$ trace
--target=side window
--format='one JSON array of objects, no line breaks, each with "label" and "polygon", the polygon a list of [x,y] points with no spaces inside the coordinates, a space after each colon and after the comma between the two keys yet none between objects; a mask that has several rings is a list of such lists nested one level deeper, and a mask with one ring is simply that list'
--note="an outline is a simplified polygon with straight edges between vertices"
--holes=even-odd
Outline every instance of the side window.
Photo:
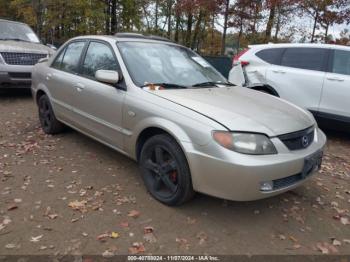
[{"label": "side window", "polygon": [[350,75],[350,51],[339,50],[335,50],[334,53],[332,69],[333,74],[334,73],[348,75]]},{"label": "side window", "polygon": [[60,53],[55,59],[55,60],[52,64],[51,66],[54,68],[58,69],[62,68],[61,67],[62,60],[66,49],[65,47]]},{"label": "side window", "polygon": [[101,70],[111,70],[115,71],[120,68],[111,48],[105,44],[98,42],[91,42],[88,48],[82,67],[82,74],[89,77],[94,78],[96,71]]},{"label": "side window", "polygon": [[328,49],[318,48],[287,48],[282,57],[281,64],[283,66],[304,69],[320,71],[325,71],[324,65]]},{"label": "side window", "polygon": [[270,49],[265,49],[260,51],[256,53],[256,56],[268,63],[278,65],[280,64],[282,54],[284,50],[284,48],[268,48]]},{"label": "side window", "polygon": [[78,73],[78,68],[82,51],[83,51],[85,45],[85,41],[80,41],[78,42],[74,42],[68,45],[68,46],[64,55],[63,60],[61,64],[61,69],[68,72]]}]

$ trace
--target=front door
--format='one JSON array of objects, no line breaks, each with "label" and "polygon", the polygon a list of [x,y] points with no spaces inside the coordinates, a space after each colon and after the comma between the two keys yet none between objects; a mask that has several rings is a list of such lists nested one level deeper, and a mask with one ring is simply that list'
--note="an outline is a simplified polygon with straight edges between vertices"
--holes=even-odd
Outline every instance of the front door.
[{"label": "front door", "polygon": [[125,132],[122,126],[122,112],[125,95],[125,91],[110,84],[102,83],[95,79],[95,73],[99,70],[111,70],[118,71],[120,68],[113,50],[108,43],[97,41],[91,41],[87,49],[85,57],[82,60],[79,75],[74,82],[75,94],[72,99],[75,122],[79,129],[112,146],[122,150],[123,144],[123,137]]}]

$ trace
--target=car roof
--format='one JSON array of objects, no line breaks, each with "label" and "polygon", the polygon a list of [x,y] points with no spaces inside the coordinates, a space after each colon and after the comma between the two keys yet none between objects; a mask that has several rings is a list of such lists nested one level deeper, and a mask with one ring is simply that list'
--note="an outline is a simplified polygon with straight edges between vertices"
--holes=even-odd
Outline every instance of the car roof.
[{"label": "car roof", "polygon": [[164,43],[174,45],[178,45],[178,44],[166,38],[151,35],[147,36],[141,34],[131,33],[118,33],[114,35],[92,35],[80,36],[73,38],[74,40],[83,39],[93,39],[109,41],[126,42],[135,42]]},{"label": "car roof", "polygon": [[21,24],[26,25],[28,25],[22,22],[14,21],[5,19],[1,19],[0,17],[0,22],[7,22]]},{"label": "car roof", "polygon": [[279,43],[277,44],[271,43],[267,44],[263,44],[253,45],[249,45],[249,48],[256,49],[260,49],[258,50],[269,48],[284,48],[293,47],[300,48],[304,47],[309,48],[322,48],[341,49],[346,49],[346,50],[350,49],[350,48],[349,46],[332,44],[309,43]]}]

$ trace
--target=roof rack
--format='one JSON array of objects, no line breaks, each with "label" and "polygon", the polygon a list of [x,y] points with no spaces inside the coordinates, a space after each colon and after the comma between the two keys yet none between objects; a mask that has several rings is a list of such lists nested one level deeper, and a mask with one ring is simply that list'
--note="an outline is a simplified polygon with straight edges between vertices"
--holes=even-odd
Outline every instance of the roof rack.
[{"label": "roof rack", "polygon": [[157,40],[161,41],[172,42],[170,39],[164,37],[153,35],[145,35],[137,33],[129,33],[125,32],[127,33],[116,33],[115,36],[119,38],[138,38],[142,39]]}]

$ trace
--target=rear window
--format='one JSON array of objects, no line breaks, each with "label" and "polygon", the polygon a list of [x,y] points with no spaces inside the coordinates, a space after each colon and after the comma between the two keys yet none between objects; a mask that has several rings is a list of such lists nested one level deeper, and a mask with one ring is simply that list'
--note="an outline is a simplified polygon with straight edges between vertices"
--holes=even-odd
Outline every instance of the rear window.
[{"label": "rear window", "polygon": [[278,65],[280,64],[281,58],[284,48],[268,48],[270,49],[265,49],[260,51],[256,53],[256,56],[268,63]]},{"label": "rear window", "polygon": [[303,69],[321,71],[325,71],[325,65],[326,57],[328,50],[321,48],[287,48],[284,53],[281,60],[281,65],[284,66]]}]

